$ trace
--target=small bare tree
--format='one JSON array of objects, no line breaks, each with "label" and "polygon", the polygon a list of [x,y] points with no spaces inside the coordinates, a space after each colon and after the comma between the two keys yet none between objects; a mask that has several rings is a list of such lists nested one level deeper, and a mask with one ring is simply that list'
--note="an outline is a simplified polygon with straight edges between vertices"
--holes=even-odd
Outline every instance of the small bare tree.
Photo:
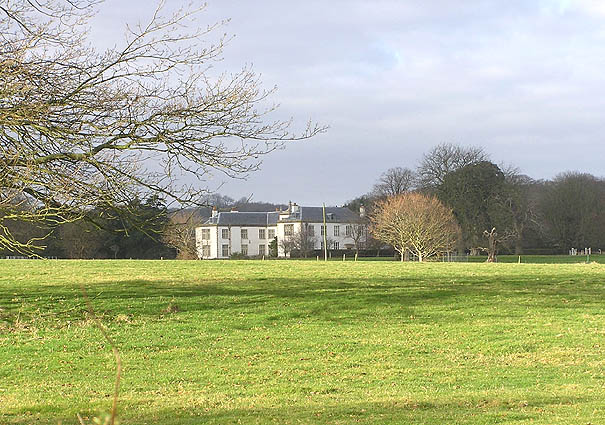
[{"label": "small bare tree", "polygon": [[435,255],[452,250],[459,232],[459,228],[451,210],[444,206],[437,198],[417,193],[408,193],[392,197],[378,203],[374,213],[371,218],[373,236],[391,245],[399,252],[403,262],[407,250],[416,255],[420,261]]},{"label": "small bare tree", "polygon": [[102,245],[102,241],[97,229],[88,222],[82,223],[65,223],[59,228],[58,235],[61,239],[66,257],[72,259],[80,259],[93,258]]},{"label": "small bare tree", "polygon": [[309,223],[302,223],[300,230],[295,233],[292,239],[293,245],[293,250],[297,250],[304,258],[307,258],[309,254],[314,251],[317,239],[313,232],[311,233]]},{"label": "small bare tree", "polygon": [[201,219],[195,210],[191,210],[173,214],[170,219],[163,232],[162,241],[167,245],[177,250],[177,259],[197,259],[197,251],[195,237],[195,229],[201,225]]},{"label": "small bare tree", "polygon": [[482,251],[486,252],[488,255],[487,262],[497,262],[497,256],[500,244],[506,243],[515,237],[515,233],[513,231],[509,231],[504,234],[499,234],[494,226],[490,231],[484,230],[483,236],[487,241],[487,247],[478,248]]},{"label": "small bare tree", "polygon": [[350,224],[351,228],[351,232],[350,236],[354,243],[354,248],[356,253],[358,254],[360,250],[365,248],[367,244],[368,238],[368,224],[366,220],[361,219],[358,221]]},{"label": "small bare tree", "polygon": [[296,245],[294,235],[290,236],[287,236],[280,240],[279,241],[279,246],[285,257],[289,257],[293,250],[295,249]]}]

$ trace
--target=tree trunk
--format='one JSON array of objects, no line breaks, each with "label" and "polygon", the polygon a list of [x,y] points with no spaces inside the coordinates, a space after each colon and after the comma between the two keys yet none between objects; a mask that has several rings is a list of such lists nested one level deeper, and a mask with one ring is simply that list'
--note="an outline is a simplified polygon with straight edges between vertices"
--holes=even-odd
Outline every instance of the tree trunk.
[{"label": "tree trunk", "polygon": [[488,240],[488,248],[487,246],[488,257],[487,262],[496,262],[497,244],[497,238],[498,234],[496,232],[494,227],[490,232],[484,231],[484,235]]}]

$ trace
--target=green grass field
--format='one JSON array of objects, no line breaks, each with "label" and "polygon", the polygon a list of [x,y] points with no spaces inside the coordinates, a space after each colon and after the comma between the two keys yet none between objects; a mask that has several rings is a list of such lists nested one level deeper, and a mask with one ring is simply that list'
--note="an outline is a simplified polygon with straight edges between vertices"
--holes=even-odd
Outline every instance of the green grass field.
[{"label": "green grass field", "polygon": [[115,366],[111,350],[86,312],[79,286],[84,284],[96,310],[122,354],[123,372],[119,403],[120,424],[300,424],[317,423],[344,424],[604,424],[605,416],[605,266],[598,264],[512,264],[284,261],[5,261],[0,261],[0,424],[77,424],[76,413],[91,418],[111,409]]}]

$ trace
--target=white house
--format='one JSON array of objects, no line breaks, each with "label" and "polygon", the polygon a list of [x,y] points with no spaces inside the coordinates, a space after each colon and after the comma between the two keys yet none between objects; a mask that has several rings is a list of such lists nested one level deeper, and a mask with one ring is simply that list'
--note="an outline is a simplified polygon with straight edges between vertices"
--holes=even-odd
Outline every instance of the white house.
[{"label": "white house", "polygon": [[[292,239],[304,231],[316,250],[324,249],[323,207],[303,207],[293,203],[285,211],[265,212],[219,212],[213,208],[212,216],[201,226],[196,229],[196,244],[199,259],[229,258],[232,254],[239,253],[248,256],[258,256],[269,255],[269,245],[276,237],[279,257],[287,256],[282,241]],[[328,248],[337,250],[352,249],[365,242],[367,227],[365,223],[365,210],[361,206],[359,214],[342,207],[326,207],[326,220]]]}]

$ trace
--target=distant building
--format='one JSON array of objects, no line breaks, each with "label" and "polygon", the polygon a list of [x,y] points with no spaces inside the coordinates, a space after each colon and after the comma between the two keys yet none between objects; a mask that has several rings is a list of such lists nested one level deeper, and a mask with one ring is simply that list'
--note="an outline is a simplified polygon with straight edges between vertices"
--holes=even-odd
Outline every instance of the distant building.
[{"label": "distant building", "polygon": [[290,255],[285,249],[286,244],[282,241],[293,241],[300,237],[301,232],[305,232],[306,240],[310,242],[313,250],[322,250],[324,245],[324,230],[327,231],[328,248],[332,250],[354,249],[365,242],[367,231],[364,208],[360,207],[360,215],[344,207],[326,207],[326,230],[323,226],[323,207],[303,207],[293,203],[285,211],[265,212],[219,212],[213,208],[212,216],[201,226],[196,229],[196,245],[199,259],[225,259],[236,253],[247,256],[255,257],[268,256],[270,243],[275,239],[278,247],[278,256],[282,257]]}]

